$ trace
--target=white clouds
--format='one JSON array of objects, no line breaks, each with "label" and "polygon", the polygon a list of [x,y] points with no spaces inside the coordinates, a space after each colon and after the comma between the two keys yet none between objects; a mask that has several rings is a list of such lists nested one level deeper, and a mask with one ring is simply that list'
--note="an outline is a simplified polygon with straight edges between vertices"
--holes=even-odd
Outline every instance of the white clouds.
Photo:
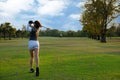
[{"label": "white clouds", "polygon": [[71,14],[69,17],[73,19],[78,20],[80,19],[81,14]]},{"label": "white clouds", "polygon": [[38,13],[41,15],[47,15],[52,16],[56,16],[64,14],[63,12],[67,5],[64,1],[65,0],[39,0],[39,5],[40,5],[38,9]]},{"label": "white clouds", "polygon": [[[81,30],[82,28],[81,24],[80,24],[79,20],[76,19],[76,15],[74,16],[73,14],[74,18],[75,19],[71,18],[70,19],[70,15],[67,20],[65,20],[63,24],[61,29],[65,31],[71,30],[78,31],[76,30]],[[78,16],[78,15],[77,14],[77,16]]]},{"label": "white clouds", "polygon": [[[29,12],[32,8],[32,6],[30,5],[32,5],[34,0],[1,0],[3,1],[0,0],[0,23],[9,22],[13,25],[18,29],[20,29],[21,26],[26,22],[24,18],[23,20],[22,17],[26,17],[24,16],[21,14],[19,14],[23,11]],[[17,19],[20,18],[22,19]]]},{"label": "white clouds", "polygon": [[80,2],[75,6],[79,7],[83,7],[85,3],[85,1],[82,1]]},{"label": "white clouds", "polygon": [[72,30],[76,31],[81,29],[80,25],[78,25],[78,22],[73,21],[75,22],[70,21],[69,22],[65,24],[62,26],[62,30],[66,31],[70,30],[74,31]]},{"label": "white clouds", "polygon": [[37,15],[41,15],[56,16],[63,15],[64,9],[66,9],[68,1],[67,3],[67,0],[36,0],[36,4],[35,5],[35,0],[2,0],[4,1],[0,1],[0,16],[11,17],[9,18],[14,17],[16,16],[14,15],[21,13],[19,12],[25,11],[30,12],[32,9],[32,12],[36,13]]},{"label": "white clouds", "polygon": [[[3,22],[9,21],[10,22],[14,25],[15,25],[17,29],[21,27],[22,25],[27,23],[27,21],[31,19],[32,20],[37,20],[37,19],[41,21],[43,25],[51,26],[52,28],[56,27],[57,29],[56,25],[61,26],[63,30],[67,30],[70,29],[69,25],[70,26],[71,25],[71,29],[75,30],[77,29],[77,25],[74,23],[69,23],[69,19],[72,20],[78,21],[76,20],[80,17],[79,12],[79,8],[75,6],[80,2],[78,0],[74,1],[76,0],[0,0],[0,23]],[[63,24],[62,20],[63,21],[68,21],[68,22]],[[74,13],[78,13],[79,14],[72,14]],[[57,20],[61,20],[62,21],[57,21]],[[60,29],[59,27],[58,29]]]},{"label": "white clouds", "polygon": [[51,0],[37,0],[38,3],[42,5],[43,5],[49,2]]},{"label": "white clouds", "polygon": [[30,10],[31,8],[30,4],[32,4],[34,0],[28,0],[30,1],[26,0],[7,0],[6,2],[4,1],[5,2],[0,2],[0,12],[1,10],[0,14],[1,16],[12,17],[13,17],[17,14],[22,10]]}]

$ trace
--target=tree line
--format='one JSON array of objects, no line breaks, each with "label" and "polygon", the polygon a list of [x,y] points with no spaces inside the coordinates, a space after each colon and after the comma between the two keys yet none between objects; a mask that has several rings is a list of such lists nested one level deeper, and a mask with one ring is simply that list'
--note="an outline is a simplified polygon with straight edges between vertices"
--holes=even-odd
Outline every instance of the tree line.
[{"label": "tree line", "polygon": [[0,39],[3,38],[5,39],[3,40],[7,39],[11,40],[11,38],[21,38],[28,37],[29,33],[26,31],[26,26],[25,28],[24,24],[21,30],[20,29],[18,30],[12,26],[10,22],[4,22],[6,23],[1,23],[0,26]]},{"label": "tree line", "polygon": [[[24,25],[23,24],[22,28],[17,30],[17,29],[13,27],[15,26],[12,26],[10,22],[7,22],[0,24],[0,40],[2,38],[11,40],[13,38],[28,38],[29,37],[29,33],[26,29],[26,26]],[[80,30],[76,31],[68,30],[70,31],[62,31],[55,29],[48,29],[48,28],[45,30],[41,30],[39,35],[42,36],[57,37],[83,37],[87,36],[86,33]]]},{"label": "tree line", "polygon": [[[85,0],[87,1],[84,6],[84,11],[82,15],[82,19],[81,17],[80,22],[82,23],[83,27],[83,31],[87,32],[88,33],[90,38],[96,39],[101,41],[102,42],[106,42],[106,38],[108,34],[111,35],[112,35],[114,34],[109,32],[115,32],[114,30],[117,28],[113,25],[111,25],[111,22],[116,18],[119,16],[120,16],[120,0]],[[118,30],[119,30],[119,28],[120,24],[117,29]],[[117,33],[120,32],[118,31],[117,31]],[[117,34],[118,35],[119,37],[119,34]]]},{"label": "tree line", "polygon": [[[0,25],[0,39],[3,38],[3,39],[7,39],[11,40],[13,38],[28,38],[29,37],[29,33],[30,32],[26,31],[26,26],[24,25],[23,24],[22,28],[17,30],[17,29],[13,27],[15,26],[12,26],[10,22],[6,22],[1,24]],[[91,34],[83,29],[84,30],[72,31],[73,30],[66,31],[62,31],[55,29],[48,29],[44,30],[41,30],[39,35],[42,36],[57,37],[91,37]],[[109,37],[118,36],[120,37],[120,24],[117,26],[115,26],[115,25],[111,27],[108,29],[107,28],[107,33],[105,34]],[[96,38],[94,36],[91,38]]]}]

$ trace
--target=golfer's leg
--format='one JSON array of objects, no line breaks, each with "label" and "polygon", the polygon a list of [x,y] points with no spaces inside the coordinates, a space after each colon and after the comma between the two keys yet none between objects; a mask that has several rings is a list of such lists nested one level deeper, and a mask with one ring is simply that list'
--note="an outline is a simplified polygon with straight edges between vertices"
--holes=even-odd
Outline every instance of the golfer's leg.
[{"label": "golfer's leg", "polygon": [[35,49],[35,55],[36,67],[39,67],[39,50],[37,49]]},{"label": "golfer's leg", "polygon": [[36,66],[36,76],[39,76],[39,49],[35,49],[35,54]]},{"label": "golfer's leg", "polygon": [[39,49],[35,49],[35,55],[36,67],[39,67]]},{"label": "golfer's leg", "polygon": [[34,57],[33,53],[35,52],[32,50],[30,50],[30,68],[33,68]]}]

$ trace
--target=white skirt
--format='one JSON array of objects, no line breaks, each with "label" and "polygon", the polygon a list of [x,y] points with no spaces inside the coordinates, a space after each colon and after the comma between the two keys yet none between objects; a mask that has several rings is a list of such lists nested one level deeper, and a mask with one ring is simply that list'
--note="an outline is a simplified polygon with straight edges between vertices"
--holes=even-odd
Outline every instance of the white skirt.
[{"label": "white skirt", "polygon": [[28,49],[31,50],[35,49],[39,49],[39,41],[30,40],[28,43]]}]

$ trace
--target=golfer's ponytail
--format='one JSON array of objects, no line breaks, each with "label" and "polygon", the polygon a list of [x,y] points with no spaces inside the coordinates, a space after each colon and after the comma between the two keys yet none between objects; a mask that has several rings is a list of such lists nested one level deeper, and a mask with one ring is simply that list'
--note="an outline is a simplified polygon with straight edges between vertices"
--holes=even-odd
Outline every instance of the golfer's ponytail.
[{"label": "golfer's ponytail", "polygon": [[42,26],[39,21],[35,21],[34,24],[35,24],[35,28],[38,29],[39,27],[43,27]]}]

